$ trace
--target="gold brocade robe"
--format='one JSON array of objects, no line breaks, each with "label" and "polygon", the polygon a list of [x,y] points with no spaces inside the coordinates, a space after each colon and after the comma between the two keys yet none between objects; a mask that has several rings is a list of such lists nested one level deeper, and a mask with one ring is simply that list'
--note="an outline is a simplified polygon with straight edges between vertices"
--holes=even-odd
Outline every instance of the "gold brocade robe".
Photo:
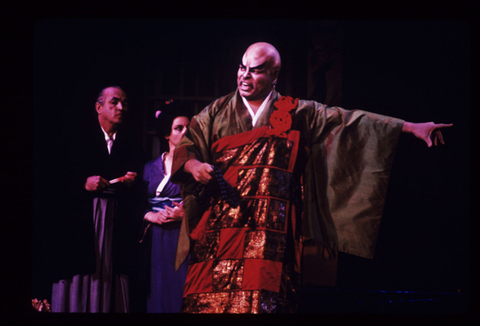
[{"label": "gold brocade robe", "polygon": [[[367,258],[373,257],[387,186],[396,146],[404,121],[398,119],[358,110],[351,111],[336,107],[330,107],[313,101],[299,100],[296,108],[291,112],[292,118],[291,130],[299,131],[299,142],[302,152],[308,153],[306,157],[298,160],[303,174],[303,212],[300,218],[300,223],[293,235],[300,243],[314,243],[333,251],[337,250]],[[193,118],[186,135],[176,148],[173,168],[172,181],[184,184],[184,206],[187,217],[182,225],[177,251],[176,267],[178,268],[191,249],[190,236],[197,226],[204,212],[195,200],[192,194],[195,183],[192,177],[183,171],[183,165],[188,159],[195,158],[203,162],[214,163],[212,145],[223,138],[270,126],[270,116],[275,109],[273,104],[281,97],[275,90],[257,122],[252,128],[251,117],[237,91],[215,101]],[[318,255],[319,259],[325,259],[325,250],[316,250],[313,255]],[[301,251],[302,246],[298,246],[296,251]],[[296,252],[300,256],[305,252]]]}]

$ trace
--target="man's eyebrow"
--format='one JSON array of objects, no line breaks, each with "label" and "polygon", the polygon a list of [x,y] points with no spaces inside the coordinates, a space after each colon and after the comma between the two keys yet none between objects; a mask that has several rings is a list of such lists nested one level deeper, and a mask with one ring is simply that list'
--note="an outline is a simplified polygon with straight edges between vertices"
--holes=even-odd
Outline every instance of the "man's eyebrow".
[{"label": "man's eyebrow", "polygon": [[127,101],[129,100],[125,99],[122,101],[120,98],[116,97],[112,97],[110,100],[110,101],[114,101],[129,102]]},{"label": "man's eyebrow", "polygon": [[254,69],[260,69],[258,70],[263,69],[267,62],[265,62],[255,67],[254,67],[249,68],[253,70]]},{"label": "man's eyebrow", "polygon": [[[267,62],[265,60],[265,62],[259,65],[254,67],[250,67],[250,70],[259,69],[257,70],[263,69]],[[240,64],[240,66],[245,67],[246,67],[243,63],[242,61]]]}]

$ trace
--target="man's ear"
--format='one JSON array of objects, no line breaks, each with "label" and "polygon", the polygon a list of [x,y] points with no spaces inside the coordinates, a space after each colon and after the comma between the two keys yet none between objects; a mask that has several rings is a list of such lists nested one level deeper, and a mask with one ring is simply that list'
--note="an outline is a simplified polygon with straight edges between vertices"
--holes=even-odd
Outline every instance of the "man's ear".
[{"label": "man's ear", "polygon": [[96,102],[95,105],[96,110],[99,115],[101,114],[101,109],[102,105],[98,102]]},{"label": "man's ear", "polygon": [[276,85],[278,81],[279,71],[280,70],[274,70],[273,72],[272,70],[272,75],[274,79],[272,84],[275,85]]}]

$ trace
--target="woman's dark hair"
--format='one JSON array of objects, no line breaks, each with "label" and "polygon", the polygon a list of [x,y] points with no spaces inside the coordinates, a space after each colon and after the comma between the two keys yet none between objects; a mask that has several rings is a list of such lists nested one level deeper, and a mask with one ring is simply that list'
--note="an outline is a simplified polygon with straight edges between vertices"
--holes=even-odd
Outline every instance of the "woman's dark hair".
[{"label": "woman's dark hair", "polygon": [[168,151],[168,140],[164,138],[170,135],[173,122],[175,118],[179,117],[184,116],[190,119],[189,111],[186,106],[182,101],[176,100],[170,100],[163,102],[159,110],[155,112],[155,121],[154,125],[156,134],[160,141],[161,151]]}]

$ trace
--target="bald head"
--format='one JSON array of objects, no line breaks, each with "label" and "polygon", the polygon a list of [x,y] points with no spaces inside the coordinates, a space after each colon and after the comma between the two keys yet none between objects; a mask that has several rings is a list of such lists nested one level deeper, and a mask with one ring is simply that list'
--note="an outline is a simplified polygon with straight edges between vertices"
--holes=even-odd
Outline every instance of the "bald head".
[{"label": "bald head", "polygon": [[281,61],[279,53],[270,43],[260,42],[249,46],[242,58],[237,75],[237,84],[240,95],[244,97],[252,105],[259,105],[273,89],[276,85],[281,65]]},{"label": "bald head", "polygon": [[264,42],[260,42],[252,44],[248,47],[243,57],[243,61],[246,57],[250,57],[262,61],[266,61],[269,69],[273,69],[279,71],[281,67],[281,60],[280,55],[276,48],[272,45],[268,43]]}]

